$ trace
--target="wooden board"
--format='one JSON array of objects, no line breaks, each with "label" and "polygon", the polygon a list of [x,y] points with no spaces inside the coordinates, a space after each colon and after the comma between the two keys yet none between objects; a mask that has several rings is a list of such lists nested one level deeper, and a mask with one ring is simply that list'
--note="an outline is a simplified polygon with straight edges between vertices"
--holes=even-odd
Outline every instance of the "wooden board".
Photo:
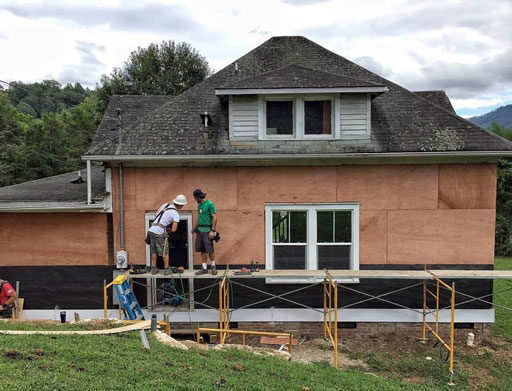
[{"label": "wooden board", "polygon": [[[183,273],[166,276],[162,274],[153,275],[149,273],[143,274],[127,274],[127,278],[150,278],[155,277],[159,279],[167,279],[171,278],[178,279],[186,279],[190,278],[199,279],[220,279],[225,276],[229,278],[238,279],[253,279],[264,278],[287,279],[311,279],[312,281],[325,278],[326,274],[323,270],[261,270],[248,275],[234,275],[235,270],[218,270],[218,275],[214,276],[210,273],[204,275],[196,276],[194,271],[185,270]],[[417,279],[415,280],[433,279],[431,274],[422,270],[333,270],[329,272],[333,278],[338,280],[360,278],[383,279]],[[512,279],[512,270],[431,270],[431,272],[441,279]]]},{"label": "wooden board", "polygon": [[151,320],[146,320],[130,325],[122,327],[110,329],[100,330],[58,330],[52,331],[34,330],[30,331],[26,330],[0,330],[0,334],[13,335],[108,335],[126,332],[143,329],[150,328],[151,326]]},{"label": "wooden board", "polygon": [[[283,337],[270,337],[264,336],[260,338],[260,343],[264,344],[279,345],[287,345],[289,342],[289,338]],[[294,338],[292,338],[292,345],[296,345],[298,344],[298,340]]]}]

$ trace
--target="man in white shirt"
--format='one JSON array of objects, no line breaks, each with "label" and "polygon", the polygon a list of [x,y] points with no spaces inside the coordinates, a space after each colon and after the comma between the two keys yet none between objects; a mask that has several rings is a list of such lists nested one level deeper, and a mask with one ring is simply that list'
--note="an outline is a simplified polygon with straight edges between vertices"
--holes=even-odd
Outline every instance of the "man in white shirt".
[{"label": "man in white shirt", "polygon": [[159,271],[156,266],[157,256],[162,256],[164,260],[164,275],[168,275],[172,272],[169,266],[169,249],[167,240],[168,234],[176,232],[180,218],[177,211],[187,204],[186,196],[179,194],[173,200],[173,205],[166,203],[161,206],[158,210],[154,221],[149,229],[150,246],[151,262],[152,266],[151,273],[156,275]]}]

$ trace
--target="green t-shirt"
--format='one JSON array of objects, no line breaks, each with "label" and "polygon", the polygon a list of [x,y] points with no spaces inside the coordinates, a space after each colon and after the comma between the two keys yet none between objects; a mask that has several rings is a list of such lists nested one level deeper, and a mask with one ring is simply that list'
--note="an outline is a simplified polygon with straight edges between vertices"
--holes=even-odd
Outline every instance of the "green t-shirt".
[{"label": "green t-shirt", "polygon": [[211,200],[206,200],[206,201],[198,205],[198,230],[202,232],[208,232],[212,229],[208,227],[201,227],[201,225],[210,226],[212,225],[212,215],[216,213],[216,209],[214,204]]}]

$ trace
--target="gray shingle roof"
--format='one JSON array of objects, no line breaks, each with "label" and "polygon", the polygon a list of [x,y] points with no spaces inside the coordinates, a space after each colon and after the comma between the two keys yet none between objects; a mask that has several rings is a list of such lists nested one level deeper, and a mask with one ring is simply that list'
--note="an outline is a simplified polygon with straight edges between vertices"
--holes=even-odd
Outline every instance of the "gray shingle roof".
[{"label": "gray shingle roof", "polygon": [[[354,153],[475,151],[512,151],[511,143],[477,126],[417,94],[407,90],[330,51],[303,37],[273,37],[202,82],[130,124],[124,120],[122,145],[117,149],[116,143],[106,140],[113,135],[100,127],[88,155],[207,155],[262,154]],[[238,142],[230,141],[228,135],[228,109],[227,100],[215,95],[215,89],[238,82],[243,79],[286,67],[290,64],[348,78],[367,81],[388,87],[389,91],[372,100],[371,122],[372,126],[371,140],[282,141],[250,141]],[[214,124],[205,128],[199,115],[206,111],[211,115]],[[240,72],[235,72],[236,61]]]},{"label": "gray shingle roof", "polygon": [[258,75],[245,78],[241,80],[228,83],[220,88],[239,89],[250,89],[259,88],[263,89],[284,88],[324,88],[347,87],[369,87],[384,86],[384,85],[333,74],[296,65],[290,65],[283,68],[275,70]]},{"label": "gray shingle roof", "polygon": [[432,90],[430,91],[414,91],[414,93],[445,109],[455,114],[456,114],[454,109],[445,91],[441,90]]},{"label": "gray shingle roof", "polygon": [[[100,150],[109,149],[116,146],[118,141],[118,133],[119,125],[125,127],[136,122],[137,119],[151,112],[160,106],[172,100],[176,96],[156,95],[113,95],[110,100],[89,150],[89,153],[93,153],[96,149]],[[120,121],[117,111],[120,110]]]},{"label": "gray shingle roof", "polygon": [[[0,206],[6,202],[35,202],[39,201],[44,202],[87,202],[87,177],[86,170],[82,170],[81,172],[84,183],[72,183],[70,182],[78,177],[77,171],[40,179],[23,183],[0,188]],[[102,199],[106,196],[104,175],[102,167],[93,166],[91,169],[93,199]]]}]

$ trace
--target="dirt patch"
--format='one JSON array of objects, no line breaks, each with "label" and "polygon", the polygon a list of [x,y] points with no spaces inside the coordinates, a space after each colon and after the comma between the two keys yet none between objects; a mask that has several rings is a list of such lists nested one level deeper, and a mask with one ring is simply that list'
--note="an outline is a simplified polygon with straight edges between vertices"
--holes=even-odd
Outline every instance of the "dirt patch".
[{"label": "dirt patch", "polygon": [[[316,339],[305,340],[299,345],[294,347],[292,354],[292,361],[302,362],[303,363],[326,362],[333,366],[334,360],[334,351],[330,342],[322,338],[314,338]],[[341,353],[341,348],[338,351],[338,368],[360,368],[366,371],[369,367],[364,361],[357,359],[352,359],[346,355]]]}]

